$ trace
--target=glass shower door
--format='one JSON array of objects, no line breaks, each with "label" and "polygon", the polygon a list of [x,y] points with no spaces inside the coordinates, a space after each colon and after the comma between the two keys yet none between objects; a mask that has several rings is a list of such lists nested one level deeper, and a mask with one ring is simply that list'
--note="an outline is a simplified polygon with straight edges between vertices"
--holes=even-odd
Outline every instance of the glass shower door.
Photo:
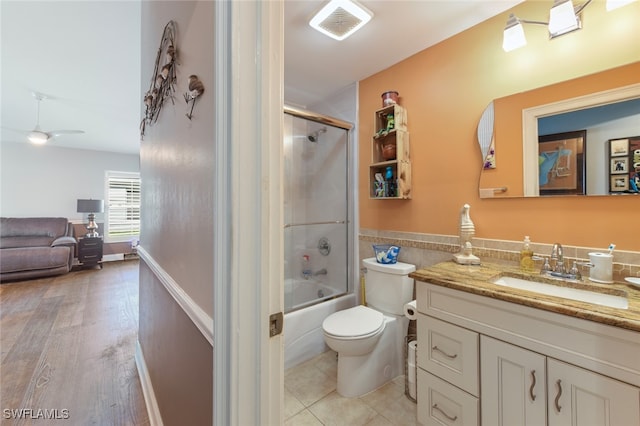
[{"label": "glass shower door", "polygon": [[347,292],[350,257],[348,195],[348,130],[285,113],[284,164],[284,221],[285,257],[285,312],[295,310]]}]

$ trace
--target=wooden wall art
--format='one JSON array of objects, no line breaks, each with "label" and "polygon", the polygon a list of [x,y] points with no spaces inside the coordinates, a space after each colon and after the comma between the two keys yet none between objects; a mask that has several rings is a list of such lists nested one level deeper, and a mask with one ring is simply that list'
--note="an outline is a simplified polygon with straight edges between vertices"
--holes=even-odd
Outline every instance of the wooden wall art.
[{"label": "wooden wall art", "polygon": [[146,126],[154,124],[158,118],[164,102],[169,99],[174,103],[174,98],[176,79],[177,56],[176,35],[176,24],[173,20],[168,22],[164,28],[156,58],[153,75],[152,75],[149,89],[145,94],[143,99],[145,107],[145,114],[140,126],[141,138],[145,135]]}]

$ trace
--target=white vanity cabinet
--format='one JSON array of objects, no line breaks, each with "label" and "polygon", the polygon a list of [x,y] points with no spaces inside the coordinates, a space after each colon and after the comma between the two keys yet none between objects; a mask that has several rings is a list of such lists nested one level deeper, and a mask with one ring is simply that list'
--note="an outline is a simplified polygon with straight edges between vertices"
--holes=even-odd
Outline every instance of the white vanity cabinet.
[{"label": "white vanity cabinet", "polygon": [[425,425],[528,425],[539,426],[576,425],[640,425],[640,333],[569,316],[417,281],[418,335],[418,423]]},{"label": "white vanity cabinet", "polygon": [[482,393],[482,425],[506,425],[537,426],[546,424],[547,389],[546,382],[546,359],[543,355],[482,335],[480,357],[482,361],[481,373]]},{"label": "white vanity cabinet", "polygon": [[483,335],[480,343],[482,364],[481,371],[482,394],[481,415],[482,425],[511,425],[534,426],[547,424],[551,426],[623,425],[640,425],[638,405],[640,398],[640,389],[601,375]]},{"label": "white vanity cabinet", "polygon": [[426,321],[423,314],[419,314],[418,325],[418,336],[419,348],[417,352],[418,376],[417,394],[418,404],[418,421],[425,425],[479,425],[479,367],[478,360],[479,334],[452,324],[432,318]]},{"label": "white vanity cabinet", "polygon": [[596,373],[550,358],[547,360],[548,412],[548,426],[624,425],[640,425],[640,414],[638,405],[640,400],[640,389]]}]

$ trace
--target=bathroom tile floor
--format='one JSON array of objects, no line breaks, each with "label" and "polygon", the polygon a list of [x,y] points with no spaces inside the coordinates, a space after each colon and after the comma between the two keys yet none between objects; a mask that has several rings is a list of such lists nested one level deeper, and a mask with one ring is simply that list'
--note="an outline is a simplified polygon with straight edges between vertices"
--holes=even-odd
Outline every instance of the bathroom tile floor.
[{"label": "bathroom tile floor", "polygon": [[416,404],[405,395],[405,377],[400,376],[376,390],[357,398],[346,398],[339,395],[336,391],[337,357],[335,351],[328,351],[308,361],[285,371],[284,410],[285,426],[351,425],[387,425],[404,426],[416,425]]}]

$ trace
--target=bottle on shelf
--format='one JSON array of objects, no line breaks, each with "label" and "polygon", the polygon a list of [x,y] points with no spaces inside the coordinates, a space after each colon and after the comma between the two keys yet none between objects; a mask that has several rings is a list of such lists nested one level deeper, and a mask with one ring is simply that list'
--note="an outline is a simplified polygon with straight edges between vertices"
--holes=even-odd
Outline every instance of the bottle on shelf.
[{"label": "bottle on shelf", "polygon": [[520,266],[521,270],[529,272],[534,270],[533,252],[530,247],[530,240],[529,236],[525,236],[522,248],[520,252]]},{"label": "bottle on shelf", "polygon": [[386,188],[385,195],[387,197],[395,197],[396,195],[396,183],[393,176],[393,171],[391,166],[387,166],[386,168],[385,175],[385,190]]}]

